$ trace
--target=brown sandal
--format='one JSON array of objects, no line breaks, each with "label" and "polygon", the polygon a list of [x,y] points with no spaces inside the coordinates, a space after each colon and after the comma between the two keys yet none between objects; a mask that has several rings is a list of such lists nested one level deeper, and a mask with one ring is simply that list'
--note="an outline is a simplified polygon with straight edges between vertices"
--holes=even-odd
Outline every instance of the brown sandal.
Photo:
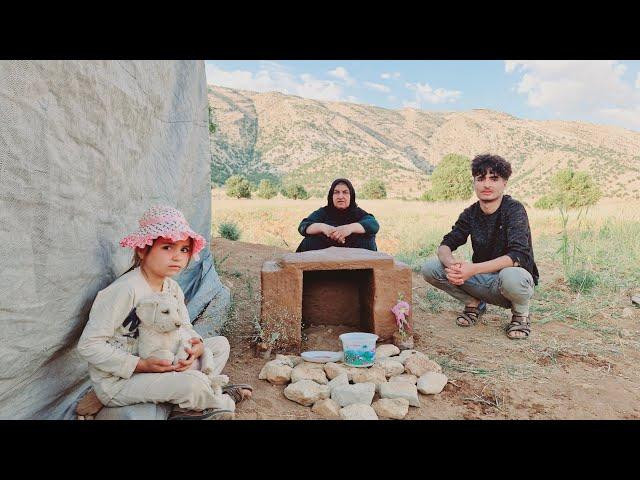
[{"label": "brown sandal", "polygon": [[[461,327],[469,327],[475,325],[483,314],[486,312],[487,306],[485,302],[481,302],[477,307],[472,307],[466,306],[461,314],[457,316],[456,320],[456,324]],[[461,320],[465,322],[466,323],[461,323]]]},{"label": "brown sandal", "polygon": [[245,398],[243,395],[242,390],[248,390],[253,392],[253,387],[247,384],[228,384],[222,387],[222,394],[227,394],[233,399],[236,404],[244,400]]},{"label": "brown sandal", "polygon": [[[525,316],[517,315],[513,315],[511,321],[506,328],[506,333],[509,339],[516,340],[525,339],[529,337],[531,331],[530,324],[530,315]],[[523,336],[514,336],[508,335],[513,332],[523,332],[526,334]]]}]

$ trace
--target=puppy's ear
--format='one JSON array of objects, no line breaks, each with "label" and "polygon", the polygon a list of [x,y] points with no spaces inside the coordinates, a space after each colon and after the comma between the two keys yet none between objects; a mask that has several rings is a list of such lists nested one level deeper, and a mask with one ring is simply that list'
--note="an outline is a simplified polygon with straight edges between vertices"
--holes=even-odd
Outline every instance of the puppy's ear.
[{"label": "puppy's ear", "polygon": [[148,316],[150,304],[139,304],[136,308],[135,310],[136,314],[140,320],[144,323],[144,322],[148,322],[149,316]]}]

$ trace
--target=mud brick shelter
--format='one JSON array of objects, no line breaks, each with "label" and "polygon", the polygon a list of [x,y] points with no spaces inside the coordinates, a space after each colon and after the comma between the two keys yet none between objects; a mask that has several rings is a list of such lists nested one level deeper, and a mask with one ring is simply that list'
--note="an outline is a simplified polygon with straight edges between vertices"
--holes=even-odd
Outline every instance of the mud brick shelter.
[{"label": "mud brick shelter", "polygon": [[[363,249],[330,247],[322,250],[284,254],[281,258],[263,263],[261,274],[261,325],[265,339],[271,338],[274,333],[278,334],[278,350],[300,353],[302,324],[345,325],[353,326],[353,331],[373,332],[383,340],[389,339],[397,328],[392,310],[400,295],[411,304],[412,285],[410,268],[387,254]],[[408,320],[411,326],[411,315]]]}]

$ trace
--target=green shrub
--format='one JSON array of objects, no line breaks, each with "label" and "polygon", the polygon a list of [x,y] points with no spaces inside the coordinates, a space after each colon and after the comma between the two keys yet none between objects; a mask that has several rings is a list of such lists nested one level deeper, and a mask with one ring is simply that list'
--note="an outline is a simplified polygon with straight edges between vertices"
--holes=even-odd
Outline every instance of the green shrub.
[{"label": "green shrub", "polygon": [[552,179],[552,194],[557,205],[561,204],[568,208],[577,208],[585,206],[594,205],[601,197],[601,191],[590,175],[585,172],[577,172],[570,168],[557,172]]},{"label": "green shrub", "polygon": [[381,180],[373,179],[375,180],[371,180],[364,185],[361,191],[363,199],[385,199],[387,196],[386,188],[384,184]]},{"label": "green shrub", "polygon": [[239,239],[241,235],[241,232],[235,223],[231,221],[227,222],[224,222],[219,225],[218,230],[220,236],[226,239],[235,241]]},{"label": "green shrub", "polygon": [[429,201],[442,200],[468,200],[471,196],[473,192],[473,186],[469,158],[465,156],[456,154],[447,154],[436,167],[431,177],[432,187],[430,191],[426,192],[423,196],[424,199]]},{"label": "green shrub", "polygon": [[534,203],[534,207],[540,209],[547,209],[545,210],[551,209],[555,207],[555,202],[554,198],[550,195],[547,195],[540,198]]},{"label": "green shrub", "polygon": [[231,197],[236,198],[251,198],[251,186],[248,180],[244,176],[238,175],[233,175],[226,180],[225,184],[226,194]]},{"label": "green shrub", "polygon": [[545,209],[550,209],[556,207],[560,207],[566,209],[573,209],[593,205],[601,198],[601,191],[590,175],[585,172],[578,172],[568,168],[557,172],[552,179],[552,185],[550,193],[540,198],[534,205],[536,208]]},{"label": "green shrub", "polygon": [[291,184],[284,187],[281,191],[282,195],[287,198],[296,199],[305,199],[309,198],[309,195],[301,184]]},{"label": "green shrub", "polygon": [[569,273],[567,278],[570,288],[575,292],[580,293],[584,293],[588,292],[595,286],[599,283],[599,279],[598,275],[591,271],[582,269]]},{"label": "green shrub", "polygon": [[259,198],[269,199],[274,197],[278,194],[276,185],[267,179],[262,179],[259,184],[256,193]]},{"label": "green shrub", "polygon": [[420,198],[420,200],[425,201],[429,201],[429,202],[433,201],[437,201],[436,200],[432,191],[433,190],[427,190],[429,191],[425,191]]}]

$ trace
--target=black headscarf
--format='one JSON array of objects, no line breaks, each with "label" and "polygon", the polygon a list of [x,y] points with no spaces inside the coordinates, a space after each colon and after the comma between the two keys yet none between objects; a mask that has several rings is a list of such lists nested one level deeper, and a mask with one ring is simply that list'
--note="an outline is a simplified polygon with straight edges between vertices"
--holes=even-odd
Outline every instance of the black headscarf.
[{"label": "black headscarf", "polygon": [[[324,208],[329,218],[336,221],[339,225],[343,225],[359,221],[363,217],[368,214],[367,212],[357,206],[356,199],[356,192],[351,182],[345,178],[338,178],[332,183],[327,196],[327,206]],[[339,209],[334,206],[333,201],[333,192],[336,186],[341,183],[347,185],[350,192],[350,201],[349,206],[345,209]]]}]

